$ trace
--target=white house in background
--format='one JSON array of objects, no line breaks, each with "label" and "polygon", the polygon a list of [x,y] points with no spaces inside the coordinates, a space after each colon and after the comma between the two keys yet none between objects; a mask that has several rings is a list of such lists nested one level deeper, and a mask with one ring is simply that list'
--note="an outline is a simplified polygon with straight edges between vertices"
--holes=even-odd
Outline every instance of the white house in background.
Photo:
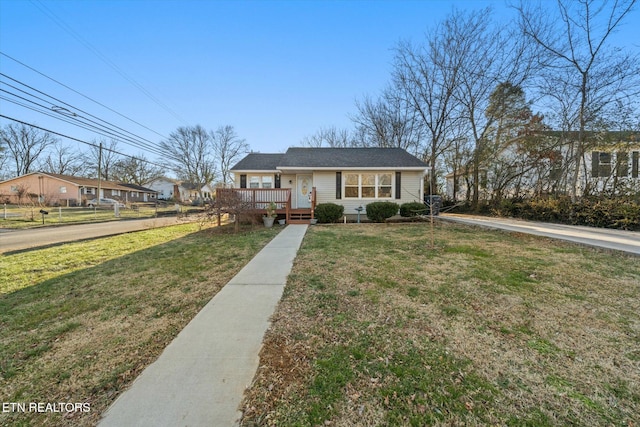
[{"label": "white house in background", "polygon": [[165,177],[162,177],[152,182],[148,186],[158,192],[158,199],[163,200],[173,200],[185,203],[189,203],[200,200],[201,198],[207,201],[212,199],[214,192],[211,185],[198,185]]},{"label": "white house in background", "polygon": [[174,196],[177,192],[179,181],[165,177],[162,177],[155,180],[148,184],[148,187],[156,191],[159,200],[165,200],[174,199]]}]

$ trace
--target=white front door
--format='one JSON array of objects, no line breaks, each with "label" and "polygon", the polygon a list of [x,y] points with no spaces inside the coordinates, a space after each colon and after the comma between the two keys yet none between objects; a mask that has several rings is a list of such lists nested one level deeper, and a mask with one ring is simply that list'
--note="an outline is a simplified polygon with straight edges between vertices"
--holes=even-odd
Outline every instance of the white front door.
[{"label": "white front door", "polygon": [[310,200],[312,188],[312,175],[297,175],[297,208],[304,209],[311,208],[311,200]]}]

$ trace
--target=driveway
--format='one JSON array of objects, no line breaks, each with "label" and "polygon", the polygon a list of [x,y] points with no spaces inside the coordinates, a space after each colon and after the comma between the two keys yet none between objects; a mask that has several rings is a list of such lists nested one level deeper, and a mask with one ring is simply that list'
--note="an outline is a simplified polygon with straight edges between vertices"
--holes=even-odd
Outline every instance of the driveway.
[{"label": "driveway", "polygon": [[530,234],[568,241],[585,245],[630,253],[640,256],[640,232],[618,230],[537,222],[512,219],[452,214],[443,214],[439,217],[444,220],[490,228]]},{"label": "driveway", "polygon": [[160,218],[128,220],[73,225],[20,230],[0,229],[0,253],[19,250],[67,242],[107,236],[182,223],[186,221],[175,217],[164,217]]}]

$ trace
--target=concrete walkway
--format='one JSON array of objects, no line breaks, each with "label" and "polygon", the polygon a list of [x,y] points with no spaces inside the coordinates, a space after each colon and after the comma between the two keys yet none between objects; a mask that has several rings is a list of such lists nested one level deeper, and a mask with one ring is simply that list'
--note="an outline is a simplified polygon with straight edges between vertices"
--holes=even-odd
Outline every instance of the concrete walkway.
[{"label": "concrete walkway", "polygon": [[246,387],[250,385],[259,364],[258,354],[272,314],[282,295],[288,274],[307,229],[307,225],[288,225],[239,272],[192,320],[165,350],[156,361],[145,369],[128,390],[123,393],[104,414],[99,427],[118,426],[234,426],[242,414],[238,409]]}]

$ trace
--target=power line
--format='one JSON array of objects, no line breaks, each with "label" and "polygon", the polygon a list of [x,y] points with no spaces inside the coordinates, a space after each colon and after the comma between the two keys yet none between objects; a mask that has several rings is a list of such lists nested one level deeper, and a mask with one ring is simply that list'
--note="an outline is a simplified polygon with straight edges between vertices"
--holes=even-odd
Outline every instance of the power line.
[{"label": "power line", "polygon": [[36,73],[46,78],[71,91],[118,115],[135,124],[142,127],[159,136],[164,139],[168,139],[167,137],[144,125],[128,117],[98,101],[70,87],[24,63],[12,57],[5,53],[0,51],[0,55],[1,55],[11,60]]},{"label": "power line", "polygon": [[[127,134],[139,139],[139,144],[145,146],[145,149],[157,149],[156,144],[148,139],[141,137],[118,126],[97,117],[83,110],[61,100],[53,96],[39,90],[25,83],[11,77],[1,72],[0,75],[29,89],[50,98],[56,102],[67,106],[83,113]],[[55,106],[50,109],[59,113],[74,117],[81,117],[90,121],[90,119],[87,119],[73,112],[63,108],[55,109]],[[0,81],[0,82],[19,91],[44,102],[52,102],[50,101],[39,97],[23,90],[8,83]],[[124,135],[119,132],[111,129],[111,131]],[[101,126],[105,127],[107,126],[99,125]],[[130,139],[130,137],[124,137]]]},{"label": "power line", "polygon": [[[94,147],[99,149],[101,147],[97,144],[89,142],[73,137],[48,129],[11,117],[7,116],[3,114],[0,114],[0,118],[7,119],[17,123],[32,127],[39,130],[47,132],[51,134]],[[129,155],[109,148],[104,147],[101,149],[129,158],[133,159],[160,167],[165,168],[166,166],[146,159],[142,159],[138,157]]]},{"label": "power line", "polygon": [[[155,143],[126,130],[118,126],[108,122],[72,105],[32,87],[24,83],[0,72],[0,75],[9,79],[31,90],[50,98],[56,102],[67,106],[73,109],[81,112],[101,122],[97,122],[65,108],[55,105],[51,107],[37,103],[14,93],[1,89],[0,90],[13,96],[36,105],[44,110],[50,110],[56,112],[66,118],[65,122],[76,125],[85,129],[94,131],[105,136],[120,138],[124,140],[123,142],[140,149],[151,151],[159,155],[166,155],[162,148]],[[51,103],[51,101],[28,92],[6,82],[0,82],[20,92],[45,103]],[[52,117],[62,119],[54,115],[46,114]],[[79,125],[69,120],[70,119],[83,125]],[[87,128],[88,125],[91,129]]]},{"label": "power line", "polygon": [[138,82],[129,76],[119,67],[112,61],[103,54],[94,46],[75,31],[57,15],[38,0],[30,0],[40,11],[46,15],[55,23],[72,36],[106,64],[108,65],[151,100],[170,114],[175,118],[187,126],[187,122],[183,119],[174,111],[152,94]]}]

